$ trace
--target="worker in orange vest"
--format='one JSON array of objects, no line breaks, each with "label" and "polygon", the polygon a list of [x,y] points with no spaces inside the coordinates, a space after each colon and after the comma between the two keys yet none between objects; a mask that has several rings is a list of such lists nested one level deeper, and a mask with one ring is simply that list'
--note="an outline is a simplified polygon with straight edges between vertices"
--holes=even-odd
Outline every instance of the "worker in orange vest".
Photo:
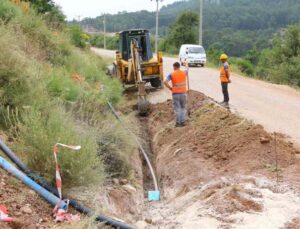
[{"label": "worker in orange vest", "polygon": [[230,72],[229,65],[227,61],[228,60],[228,56],[226,54],[222,54],[220,57],[220,61],[222,62],[222,66],[220,70],[220,77],[222,89],[223,94],[224,98],[223,102],[220,104],[226,107],[229,107],[229,99],[228,84],[231,83],[230,76]]},{"label": "worker in orange vest", "polygon": [[[173,69],[174,71],[170,74],[168,76],[164,83],[167,88],[172,91],[173,103],[174,110],[176,115],[176,123],[175,127],[181,127],[185,126],[186,119],[187,115],[187,90],[188,92],[187,86],[188,68],[188,64],[185,64],[187,69],[186,71],[182,71],[180,68],[180,63],[177,62],[173,64]],[[171,87],[169,83],[170,81],[172,82],[172,86]]]}]

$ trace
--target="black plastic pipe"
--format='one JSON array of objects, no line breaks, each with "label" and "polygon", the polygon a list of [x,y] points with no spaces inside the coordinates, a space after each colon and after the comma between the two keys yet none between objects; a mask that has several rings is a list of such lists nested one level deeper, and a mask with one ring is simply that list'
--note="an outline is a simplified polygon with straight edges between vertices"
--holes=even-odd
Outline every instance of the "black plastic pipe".
[{"label": "black plastic pipe", "polygon": [[[50,185],[46,180],[35,173],[26,166],[16,155],[4,142],[0,140],[0,150],[3,151],[8,158],[23,172],[30,178],[53,194],[58,197],[59,195],[57,189]],[[108,217],[102,215],[98,215],[95,219],[97,221],[102,222],[106,225],[110,226],[114,228],[125,229],[136,229],[126,224]],[[69,205],[70,205],[79,212],[92,217],[94,214],[92,210],[86,207],[74,200],[70,199]],[[67,197],[63,196],[63,199],[68,199]]]}]

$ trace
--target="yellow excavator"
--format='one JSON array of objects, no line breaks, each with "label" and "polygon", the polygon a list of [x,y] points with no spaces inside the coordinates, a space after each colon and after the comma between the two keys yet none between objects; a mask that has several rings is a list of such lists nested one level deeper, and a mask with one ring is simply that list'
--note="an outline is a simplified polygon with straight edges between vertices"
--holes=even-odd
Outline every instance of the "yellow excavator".
[{"label": "yellow excavator", "polygon": [[138,110],[140,115],[147,115],[149,108],[149,103],[147,99],[147,95],[145,85],[148,82],[150,82],[151,86],[155,88],[163,88],[163,61],[162,54],[158,53],[156,57],[153,55],[151,47],[150,34],[148,30],[129,30],[118,33],[119,37],[119,49],[116,53],[115,61],[109,70],[109,74],[114,76],[121,80],[124,85],[133,85],[137,88],[138,94]]}]

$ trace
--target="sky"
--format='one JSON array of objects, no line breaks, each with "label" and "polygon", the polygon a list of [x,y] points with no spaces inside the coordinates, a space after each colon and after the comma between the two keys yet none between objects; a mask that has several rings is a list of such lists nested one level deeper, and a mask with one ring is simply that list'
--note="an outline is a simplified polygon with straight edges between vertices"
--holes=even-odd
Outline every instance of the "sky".
[{"label": "sky", "polygon": [[[55,3],[59,5],[62,9],[68,20],[77,19],[80,17],[81,19],[87,17],[95,17],[100,15],[104,13],[109,13],[114,14],[123,11],[132,12],[141,10],[156,11],[156,5],[155,1],[147,0],[54,0]],[[163,0],[160,4],[161,6],[169,4],[179,0]]]}]

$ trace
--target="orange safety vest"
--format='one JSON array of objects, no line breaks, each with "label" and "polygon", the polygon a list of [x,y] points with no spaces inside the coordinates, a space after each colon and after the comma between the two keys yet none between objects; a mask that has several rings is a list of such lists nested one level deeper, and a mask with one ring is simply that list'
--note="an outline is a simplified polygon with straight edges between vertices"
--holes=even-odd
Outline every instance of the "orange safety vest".
[{"label": "orange safety vest", "polygon": [[186,72],[180,70],[176,70],[178,71],[174,71],[171,75],[172,87],[172,92],[173,94],[180,93],[186,93],[187,91],[187,76]]},{"label": "orange safety vest", "polygon": [[[224,63],[220,70],[220,78],[221,82],[223,82],[228,83],[230,79],[230,72],[228,63],[226,63],[228,62]],[[228,71],[227,69],[228,74],[228,78],[226,77],[226,73],[225,66],[228,66]]]}]

